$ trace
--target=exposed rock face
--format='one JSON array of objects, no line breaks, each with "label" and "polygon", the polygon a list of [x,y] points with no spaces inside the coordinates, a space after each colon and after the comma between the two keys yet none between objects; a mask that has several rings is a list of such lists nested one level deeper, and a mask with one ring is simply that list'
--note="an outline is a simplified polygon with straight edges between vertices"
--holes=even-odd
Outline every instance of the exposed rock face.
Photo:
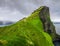
[{"label": "exposed rock face", "polygon": [[46,32],[51,35],[54,40],[56,37],[56,31],[54,26],[50,19],[49,8],[45,6],[42,7],[44,7],[39,14],[41,20],[43,24],[44,32]]}]

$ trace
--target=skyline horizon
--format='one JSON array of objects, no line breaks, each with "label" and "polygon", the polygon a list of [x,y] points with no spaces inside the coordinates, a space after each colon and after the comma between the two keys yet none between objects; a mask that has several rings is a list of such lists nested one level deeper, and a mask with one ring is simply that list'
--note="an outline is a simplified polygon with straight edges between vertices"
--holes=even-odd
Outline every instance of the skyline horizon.
[{"label": "skyline horizon", "polygon": [[56,22],[60,22],[60,15],[59,17],[60,13],[60,9],[59,11],[60,7],[60,0],[56,1],[57,0],[20,0],[22,1],[18,0],[17,1],[15,0],[0,0],[0,20],[5,21],[3,20],[14,21],[18,21],[27,16],[28,16],[35,10],[41,6],[45,6],[49,7],[50,11],[50,16],[52,21],[54,22],[58,21]]}]

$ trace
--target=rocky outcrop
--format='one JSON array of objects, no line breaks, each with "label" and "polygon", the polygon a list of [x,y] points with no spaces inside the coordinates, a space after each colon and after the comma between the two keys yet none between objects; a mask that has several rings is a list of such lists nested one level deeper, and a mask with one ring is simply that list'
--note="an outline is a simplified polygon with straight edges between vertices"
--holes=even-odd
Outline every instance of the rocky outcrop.
[{"label": "rocky outcrop", "polygon": [[54,41],[55,37],[56,39],[56,31],[54,26],[52,22],[51,21],[50,17],[49,8],[45,6],[44,5],[40,13],[39,14],[40,20],[41,20],[43,24],[44,32],[48,32],[46,33],[50,34],[50,35]]}]

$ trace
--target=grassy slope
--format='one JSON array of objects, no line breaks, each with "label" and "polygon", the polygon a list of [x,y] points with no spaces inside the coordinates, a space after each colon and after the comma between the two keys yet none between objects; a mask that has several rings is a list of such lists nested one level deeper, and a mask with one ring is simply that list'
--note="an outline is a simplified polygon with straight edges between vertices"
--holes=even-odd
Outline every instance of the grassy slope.
[{"label": "grassy slope", "polygon": [[38,15],[40,11],[43,7],[40,8],[33,13],[31,14],[32,15],[27,18],[25,18],[12,25],[4,27],[0,27],[0,45],[3,46],[53,46],[52,41],[52,40],[48,34],[43,32],[43,27]]}]

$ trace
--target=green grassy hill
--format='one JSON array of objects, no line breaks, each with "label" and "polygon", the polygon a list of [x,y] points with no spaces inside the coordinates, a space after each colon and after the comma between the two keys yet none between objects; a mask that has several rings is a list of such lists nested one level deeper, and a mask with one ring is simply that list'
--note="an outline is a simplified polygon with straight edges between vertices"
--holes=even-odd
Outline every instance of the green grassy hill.
[{"label": "green grassy hill", "polygon": [[0,27],[0,46],[54,46],[52,42],[52,39],[51,38],[48,34],[44,32],[43,26],[41,20],[39,18],[39,12],[41,12],[40,9],[41,11],[43,7],[40,7],[40,8],[34,11],[30,16],[19,21],[14,24],[10,25],[11,26]]}]

